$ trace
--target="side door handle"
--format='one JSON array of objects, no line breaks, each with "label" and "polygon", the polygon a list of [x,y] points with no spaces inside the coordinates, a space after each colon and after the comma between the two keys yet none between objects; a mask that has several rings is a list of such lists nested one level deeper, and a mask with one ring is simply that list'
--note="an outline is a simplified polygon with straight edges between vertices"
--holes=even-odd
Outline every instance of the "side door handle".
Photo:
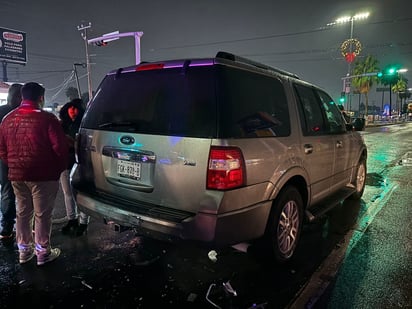
[{"label": "side door handle", "polygon": [[304,146],[304,150],[305,154],[311,154],[313,151],[313,146],[310,144],[305,144]]},{"label": "side door handle", "polygon": [[341,141],[337,141],[336,143],[336,147],[339,148],[343,148],[343,142]]}]

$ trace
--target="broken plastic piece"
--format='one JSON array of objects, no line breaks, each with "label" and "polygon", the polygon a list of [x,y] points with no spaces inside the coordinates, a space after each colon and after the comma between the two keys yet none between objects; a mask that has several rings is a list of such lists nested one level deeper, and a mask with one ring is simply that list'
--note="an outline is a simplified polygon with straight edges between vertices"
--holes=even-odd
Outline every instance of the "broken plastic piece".
[{"label": "broken plastic piece", "polygon": [[215,250],[211,250],[210,252],[209,250],[208,256],[211,261],[216,262],[217,260],[217,252]]},{"label": "broken plastic piece", "polygon": [[230,281],[229,281],[225,283],[224,281],[223,285],[225,289],[226,291],[226,292],[234,296],[237,296],[237,293],[233,288],[230,283]]}]

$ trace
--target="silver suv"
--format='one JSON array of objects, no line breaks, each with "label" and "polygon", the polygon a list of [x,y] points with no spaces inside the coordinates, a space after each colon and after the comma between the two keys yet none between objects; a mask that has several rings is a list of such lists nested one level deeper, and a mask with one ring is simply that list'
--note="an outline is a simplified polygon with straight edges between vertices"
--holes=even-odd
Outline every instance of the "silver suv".
[{"label": "silver suv", "polygon": [[134,228],[143,235],[159,239],[197,241],[214,248],[232,245],[242,242],[265,241],[277,261],[284,262],[292,258],[296,248],[305,218],[312,220],[346,198],[360,199],[364,190],[366,171],[367,149],[360,135],[346,124],[336,104],[326,92],[290,73],[224,52],[219,52],[214,58],[177,60],[146,63],[109,72],[101,83],[87,109],[77,139],[77,164],[72,171],[72,184],[79,208],[89,214],[123,226]]}]

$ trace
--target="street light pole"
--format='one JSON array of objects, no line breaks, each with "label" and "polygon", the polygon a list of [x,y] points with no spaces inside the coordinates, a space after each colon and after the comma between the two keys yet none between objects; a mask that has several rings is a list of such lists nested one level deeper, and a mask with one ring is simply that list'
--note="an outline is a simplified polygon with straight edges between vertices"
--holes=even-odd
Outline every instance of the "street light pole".
[{"label": "street light pole", "polygon": [[91,27],[91,23],[89,21],[88,25],[85,26],[82,24],[76,28],[80,31],[84,31],[81,34],[83,39],[84,39],[85,44],[86,58],[87,75],[88,81],[88,88],[89,100],[93,99],[92,98],[92,87],[91,76],[90,59],[88,51],[88,50],[87,29]]},{"label": "street light pole", "polygon": [[[353,53],[354,53],[353,46],[354,42],[353,38],[354,26],[354,21],[362,19],[365,19],[369,17],[369,12],[364,12],[366,13],[359,13],[352,16],[345,16],[337,19],[334,23],[328,24],[329,25],[341,24],[345,23],[350,22],[350,31],[349,48],[350,60],[348,60],[348,66],[347,77],[351,76],[351,63],[354,58]],[[344,83],[344,87],[343,91],[348,95],[348,100],[345,100],[349,103],[351,100],[350,94],[351,80],[349,79]]]},{"label": "street light pole", "polygon": [[105,34],[99,37],[87,40],[88,44],[93,44],[91,43],[99,44],[100,47],[102,43],[106,43],[110,41],[120,39],[118,38],[124,37],[133,36],[135,40],[135,61],[136,65],[140,64],[141,60],[140,42],[140,38],[143,36],[143,32],[132,32],[120,33],[118,32],[119,31],[111,33]]}]

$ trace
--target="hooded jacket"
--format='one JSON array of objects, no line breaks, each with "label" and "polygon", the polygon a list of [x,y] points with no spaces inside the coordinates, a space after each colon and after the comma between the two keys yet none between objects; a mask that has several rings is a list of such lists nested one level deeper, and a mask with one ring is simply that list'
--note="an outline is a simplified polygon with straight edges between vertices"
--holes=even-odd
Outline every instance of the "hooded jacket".
[{"label": "hooded jacket", "polygon": [[[67,169],[71,169],[75,162],[75,150],[73,142],[76,137],[76,133],[78,133],[80,126],[85,110],[83,107],[83,101],[80,99],[75,99],[65,104],[60,110],[59,115],[61,123],[63,130],[67,137],[68,141],[69,149],[69,153],[68,164]],[[68,110],[71,106],[77,108],[78,112],[77,116],[74,121],[69,117]]]},{"label": "hooded jacket", "polygon": [[59,121],[55,115],[41,109],[36,102],[24,100],[20,106],[5,116],[0,126],[0,158],[8,165],[9,169],[8,176],[11,181],[47,181],[58,180],[62,171],[66,168],[68,157],[68,147],[65,135]]}]

